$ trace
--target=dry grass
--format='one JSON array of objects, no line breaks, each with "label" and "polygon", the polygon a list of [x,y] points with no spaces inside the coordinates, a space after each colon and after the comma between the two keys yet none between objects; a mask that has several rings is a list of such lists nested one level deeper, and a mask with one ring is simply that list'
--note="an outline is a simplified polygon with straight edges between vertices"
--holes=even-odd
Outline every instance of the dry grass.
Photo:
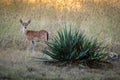
[{"label": "dry grass", "polygon": [[[33,61],[33,53],[32,55],[31,51],[26,49],[26,44],[25,39],[22,33],[22,29],[18,19],[23,18],[21,19],[26,20],[31,19],[32,21],[30,25],[29,24],[29,29],[36,30],[44,29],[48,31],[50,34],[50,39],[55,36],[57,31],[61,29],[62,29],[66,24],[68,28],[70,24],[73,28],[81,29],[88,36],[90,36],[97,37],[99,41],[101,41],[106,45],[108,45],[108,52],[112,51],[116,52],[120,54],[120,18],[120,1],[118,0],[113,0],[113,2],[107,2],[105,1],[94,4],[94,3],[88,0],[85,2],[83,1],[81,9],[78,11],[70,11],[65,8],[64,7],[62,11],[60,11],[52,6],[42,3],[38,4],[24,3],[19,3],[17,2],[13,4],[8,4],[1,2],[4,0],[1,0],[0,3],[0,78],[4,79],[13,80],[19,80],[23,79],[28,80],[39,80],[37,79],[45,80],[52,79],[56,80],[57,79],[61,80],[66,79],[93,80],[119,80],[120,78],[119,62],[113,62],[113,69],[102,70],[96,69],[89,69],[87,68],[83,69],[76,67],[72,67],[68,66],[64,67],[59,67],[51,65],[47,65],[42,63],[39,64]],[[36,52],[35,57],[42,57],[43,55],[41,51],[44,47],[41,43],[37,43],[36,48]]]},{"label": "dry grass", "polygon": [[[84,67],[79,67],[79,68],[75,66],[74,67],[69,65],[65,67],[55,66],[50,64],[38,63],[33,60],[34,59],[32,54],[30,51],[26,51],[14,50],[8,49],[5,51],[1,50],[0,59],[0,79],[5,80],[24,80],[41,80],[71,80],[75,79],[76,80],[118,80],[120,79],[119,74],[120,76],[120,72],[118,64],[119,63],[115,64],[114,62],[114,68],[110,69],[105,69],[107,70],[101,69],[91,69]],[[34,57],[41,56],[42,56],[42,53],[38,52],[35,53]]]},{"label": "dry grass", "polygon": [[[84,2],[81,2],[82,6],[79,11],[70,11],[63,7],[63,8],[62,12],[58,10],[52,6],[48,6],[48,4],[41,3],[39,4],[35,4],[15,2],[12,4],[7,5],[9,4],[2,3],[2,0],[0,2],[0,9],[0,42],[1,46],[0,47],[4,47],[5,49],[8,45],[8,47],[13,46],[18,48],[21,44],[22,43],[24,43],[24,38],[22,32],[21,26],[19,22],[20,17],[21,18],[24,20],[32,19],[32,23],[29,25],[29,29],[36,30],[44,29],[48,31],[50,34],[50,38],[51,38],[56,34],[57,30],[58,30],[64,27],[64,25],[70,26],[68,25],[70,25],[74,28],[80,29],[84,31],[88,36],[92,36],[97,37],[99,41],[103,41],[105,44],[109,45],[110,48],[114,50],[114,51],[119,52],[119,46],[118,46],[117,51],[115,46],[120,44],[120,34],[119,36],[120,28],[119,29],[120,22],[119,16],[120,18],[120,6],[117,4],[120,4],[120,1],[114,1],[114,3],[108,2],[102,1],[104,2],[95,3],[88,1]],[[10,45],[8,44],[11,43]]]}]

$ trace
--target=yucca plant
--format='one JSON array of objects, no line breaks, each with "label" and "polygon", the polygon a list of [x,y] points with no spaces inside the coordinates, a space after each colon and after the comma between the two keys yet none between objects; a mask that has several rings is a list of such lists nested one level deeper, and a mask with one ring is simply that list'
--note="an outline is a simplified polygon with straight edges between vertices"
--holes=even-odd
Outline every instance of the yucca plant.
[{"label": "yucca plant", "polygon": [[58,35],[57,36],[53,38],[52,42],[48,42],[47,44],[49,48],[49,50],[44,50],[43,53],[51,57],[53,59],[51,60],[42,58],[38,58],[40,62],[41,61],[52,61],[67,62],[84,62],[89,63],[97,61],[103,61],[103,59],[106,55],[106,53],[104,51],[104,47],[102,47],[102,44],[97,42],[97,40],[95,39],[91,39],[91,40],[86,38],[86,36],[81,32],[77,30],[72,30],[71,27],[68,31],[65,27],[63,31],[58,31]]}]

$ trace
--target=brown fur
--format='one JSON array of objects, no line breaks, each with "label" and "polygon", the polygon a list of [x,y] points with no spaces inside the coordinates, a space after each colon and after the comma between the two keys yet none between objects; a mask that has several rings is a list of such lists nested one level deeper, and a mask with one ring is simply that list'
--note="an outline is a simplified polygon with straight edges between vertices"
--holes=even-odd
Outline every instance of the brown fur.
[{"label": "brown fur", "polygon": [[45,30],[35,31],[31,30],[27,30],[25,34],[28,40],[31,41],[42,41],[43,42],[48,40],[48,32]]}]

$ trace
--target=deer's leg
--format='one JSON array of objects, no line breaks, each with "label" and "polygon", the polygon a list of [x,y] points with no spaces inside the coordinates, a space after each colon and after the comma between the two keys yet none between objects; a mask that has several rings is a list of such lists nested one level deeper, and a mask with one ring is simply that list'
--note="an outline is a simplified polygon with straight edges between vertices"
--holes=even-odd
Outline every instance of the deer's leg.
[{"label": "deer's leg", "polygon": [[33,54],[34,52],[35,42],[33,41],[31,41],[31,46]]}]

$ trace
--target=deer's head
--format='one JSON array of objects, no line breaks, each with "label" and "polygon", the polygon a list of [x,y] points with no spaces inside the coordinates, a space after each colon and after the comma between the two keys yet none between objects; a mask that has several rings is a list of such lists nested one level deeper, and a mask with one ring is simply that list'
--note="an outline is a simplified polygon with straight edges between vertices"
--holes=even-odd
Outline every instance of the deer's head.
[{"label": "deer's head", "polygon": [[23,28],[26,29],[28,28],[26,27],[30,24],[31,20],[26,21],[28,22],[23,22],[21,18],[20,20],[20,24],[21,23]]}]

